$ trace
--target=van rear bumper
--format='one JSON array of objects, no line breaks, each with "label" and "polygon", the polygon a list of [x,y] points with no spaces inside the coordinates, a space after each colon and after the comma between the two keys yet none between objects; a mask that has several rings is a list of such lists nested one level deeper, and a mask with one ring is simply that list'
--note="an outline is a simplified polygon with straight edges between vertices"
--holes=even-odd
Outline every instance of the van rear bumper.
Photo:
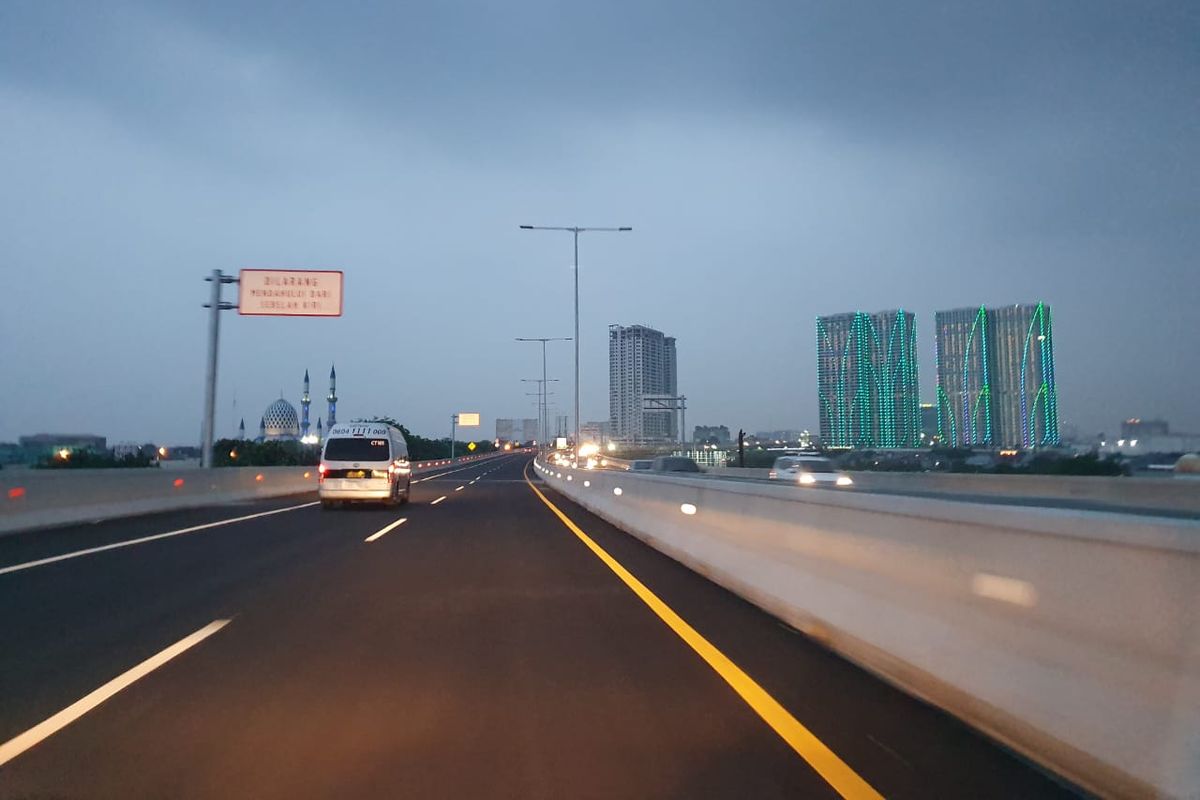
[{"label": "van rear bumper", "polygon": [[327,479],[321,482],[318,493],[321,499],[338,500],[382,500],[391,498],[393,491],[391,482],[386,478],[380,479]]}]

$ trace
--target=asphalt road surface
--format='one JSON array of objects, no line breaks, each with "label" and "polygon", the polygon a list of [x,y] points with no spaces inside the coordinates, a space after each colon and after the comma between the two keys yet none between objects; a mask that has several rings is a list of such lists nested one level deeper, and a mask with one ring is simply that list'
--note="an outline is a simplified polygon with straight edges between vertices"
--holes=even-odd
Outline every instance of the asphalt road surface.
[{"label": "asphalt road surface", "polygon": [[[0,798],[307,798],[815,798],[844,796],[1015,798],[1075,796],[1077,792],[948,717],[874,678],[717,586],[553,493],[546,496],[617,565],[638,581],[746,681],[736,687],[551,510],[526,481],[528,456],[518,454],[444,471],[416,483],[410,506],[322,511],[309,496],[134,518],[0,538]],[[770,718],[757,714],[745,698],[751,684],[779,708]],[[790,725],[812,737],[801,753],[779,732]]]}]

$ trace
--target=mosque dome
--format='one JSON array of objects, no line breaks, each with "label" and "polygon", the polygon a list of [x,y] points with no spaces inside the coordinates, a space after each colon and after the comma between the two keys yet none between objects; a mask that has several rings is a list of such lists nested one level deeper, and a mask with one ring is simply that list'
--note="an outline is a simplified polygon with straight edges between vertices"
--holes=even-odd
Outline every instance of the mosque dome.
[{"label": "mosque dome", "polygon": [[267,407],[262,418],[263,434],[266,440],[281,439],[297,439],[300,435],[299,417],[296,408],[285,399],[280,398]]}]

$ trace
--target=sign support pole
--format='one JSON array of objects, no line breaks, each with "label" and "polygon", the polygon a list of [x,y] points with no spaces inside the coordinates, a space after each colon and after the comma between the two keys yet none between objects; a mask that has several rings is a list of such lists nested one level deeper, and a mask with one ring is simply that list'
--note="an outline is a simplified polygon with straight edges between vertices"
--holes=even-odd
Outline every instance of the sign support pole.
[{"label": "sign support pole", "polygon": [[452,414],[451,419],[452,425],[450,441],[450,460],[453,461],[454,457],[454,451],[456,431],[456,426],[459,418],[459,414]]},{"label": "sign support pole", "polygon": [[221,302],[221,288],[223,284],[237,283],[237,278],[225,275],[219,270],[213,270],[212,275],[204,280],[211,283],[210,303],[204,305],[209,311],[208,345],[204,405],[204,416],[202,421],[201,468],[208,469],[213,467],[213,449],[215,426],[215,410],[220,311],[235,308],[235,305]]}]

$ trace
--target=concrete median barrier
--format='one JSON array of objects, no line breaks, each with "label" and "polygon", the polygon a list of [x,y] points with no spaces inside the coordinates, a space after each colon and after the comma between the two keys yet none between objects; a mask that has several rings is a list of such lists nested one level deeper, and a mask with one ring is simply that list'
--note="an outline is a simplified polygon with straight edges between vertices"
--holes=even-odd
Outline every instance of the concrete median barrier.
[{"label": "concrete median barrier", "polygon": [[208,470],[5,470],[0,476],[0,534],[80,522],[210,505],[220,503],[298,494],[317,490],[317,472],[315,467],[251,467]]},{"label": "concrete median barrier", "polygon": [[1041,764],[1105,796],[1196,797],[1200,791],[1200,523],[1190,520],[854,493],[808,492],[794,486],[556,468],[541,475],[554,489],[913,694],[943,708]]},{"label": "concrete median barrier", "polygon": [[[318,486],[316,467],[245,467],[209,469],[128,469],[62,470],[9,469],[0,471],[0,535],[61,525],[226,503],[315,492]],[[415,462],[414,474],[487,460],[498,456],[490,454],[457,458]]]},{"label": "concrete median barrier", "polygon": [[[1062,501],[1081,501],[1112,506],[1200,513],[1200,481],[1190,477],[1117,477],[984,474],[930,472],[896,472],[852,471],[857,490],[896,493],[923,493]],[[709,477],[767,479],[770,469],[723,467],[706,470]]]}]

